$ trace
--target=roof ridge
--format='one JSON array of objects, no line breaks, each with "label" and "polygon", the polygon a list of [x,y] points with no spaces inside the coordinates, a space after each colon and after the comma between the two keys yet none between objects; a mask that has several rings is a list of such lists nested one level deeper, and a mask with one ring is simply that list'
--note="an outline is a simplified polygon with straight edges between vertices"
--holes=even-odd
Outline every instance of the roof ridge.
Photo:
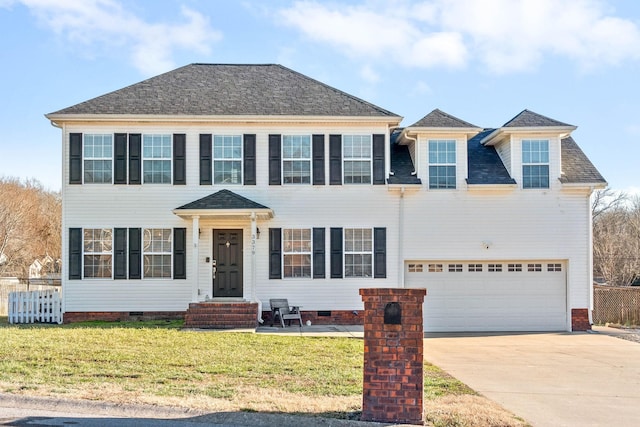
[{"label": "roof ridge", "polygon": [[280,64],[273,64],[276,66],[300,76],[308,80],[312,81],[321,85],[337,93],[348,97],[359,102],[366,104],[371,107],[380,112],[391,116],[402,117],[397,114],[385,109],[360,98],[343,91],[327,84],[312,77],[306,75]]},{"label": "roof ridge", "polygon": [[536,127],[559,126],[573,126],[563,122],[535,112],[526,108],[523,110],[504,124],[502,127],[510,127],[510,124],[520,118],[527,115],[531,115],[538,119],[542,119],[545,121],[549,122],[549,124],[544,124],[532,125]]}]

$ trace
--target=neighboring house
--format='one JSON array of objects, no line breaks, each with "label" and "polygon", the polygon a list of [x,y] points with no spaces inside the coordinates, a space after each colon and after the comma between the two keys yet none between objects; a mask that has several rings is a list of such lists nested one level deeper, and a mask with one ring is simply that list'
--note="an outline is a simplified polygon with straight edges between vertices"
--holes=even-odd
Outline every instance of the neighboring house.
[{"label": "neighboring house", "polygon": [[357,290],[368,287],[426,287],[425,322],[426,331],[572,330],[588,328],[592,284],[590,193],[607,184],[569,135],[576,128],[526,110],[498,129],[483,129],[435,109],[411,127],[399,128],[402,117],[279,65],[220,65],[192,64],[46,116],[63,131],[63,286],[65,321],[150,315],[180,315],[206,307],[237,306],[243,301],[258,302],[267,319],[270,298],[285,298],[302,307],[303,319],[327,323],[361,323],[362,302]]},{"label": "neighboring house", "polygon": [[29,279],[60,279],[60,267],[61,263],[60,259],[54,260],[51,256],[46,255],[40,259],[36,259],[29,267],[28,276]]}]

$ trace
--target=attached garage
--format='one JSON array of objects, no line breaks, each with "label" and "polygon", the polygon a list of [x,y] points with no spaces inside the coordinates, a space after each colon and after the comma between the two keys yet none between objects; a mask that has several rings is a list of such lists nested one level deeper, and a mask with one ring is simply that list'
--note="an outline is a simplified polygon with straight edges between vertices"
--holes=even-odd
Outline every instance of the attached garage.
[{"label": "attached garage", "polygon": [[413,261],[405,263],[405,282],[407,288],[427,288],[424,306],[424,326],[426,332],[485,331],[559,331],[567,329],[567,305],[566,264],[562,261]]}]

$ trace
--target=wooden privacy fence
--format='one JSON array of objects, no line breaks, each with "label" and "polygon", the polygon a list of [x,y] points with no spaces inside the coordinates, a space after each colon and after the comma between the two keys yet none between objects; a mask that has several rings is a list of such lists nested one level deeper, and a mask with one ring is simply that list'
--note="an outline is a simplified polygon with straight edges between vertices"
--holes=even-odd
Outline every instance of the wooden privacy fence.
[{"label": "wooden privacy fence", "polygon": [[594,285],[594,303],[593,320],[595,324],[613,323],[625,325],[640,325],[640,287],[616,287],[610,286]]},{"label": "wooden privacy fence", "polygon": [[19,323],[33,323],[37,322],[62,324],[62,307],[60,293],[56,290],[44,290],[42,291],[33,291],[11,292],[9,295],[9,308],[8,319],[10,324]]}]

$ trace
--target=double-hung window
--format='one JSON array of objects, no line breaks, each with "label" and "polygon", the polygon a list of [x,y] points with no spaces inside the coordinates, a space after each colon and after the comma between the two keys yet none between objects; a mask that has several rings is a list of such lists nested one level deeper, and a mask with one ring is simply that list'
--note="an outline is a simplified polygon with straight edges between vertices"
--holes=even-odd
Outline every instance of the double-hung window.
[{"label": "double-hung window", "polygon": [[283,229],[283,252],[284,278],[311,278],[312,267],[311,260],[312,244],[311,229]]},{"label": "double-hung window", "polygon": [[144,229],[143,243],[144,278],[168,278],[172,277],[172,229],[148,228],[150,229]]},{"label": "double-hung window", "polygon": [[242,184],[242,137],[239,135],[215,135],[213,139],[213,160],[214,184]]},{"label": "double-hung window", "polygon": [[310,135],[283,135],[282,140],[282,160],[283,184],[309,184],[311,181],[311,139]]},{"label": "double-hung window", "polygon": [[373,251],[373,240],[372,229],[348,228],[344,230],[344,255],[345,277],[372,277]]},{"label": "double-hung window", "polygon": [[428,147],[429,173],[429,189],[456,189],[456,140],[428,140]]},{"label": "double-hung window", "polygon": [[113,246],[112,229],[108,229],[84,229],[83,238],[83,254],[84,278],[112,278],[112,250]]},{"label": "double-hung window", "polygon": [[549,140],[522,140],[522,158],[523,188],[549,188]]},{"label": "double-hung window", "polygon": [[83,145],[84,167],[84,183],[112,183],[113,137],[113,135],[107,134],[85,134]]},{"label": "double-hung window", "polygon": [[343,135],[343,149],[344,173],[343,182],[346,184],[370,184],[372,172],[372,135]]},{"label": "double-hung window", "polygon": [[143,175],[144,183],[157,183],[170,184],[172,181],[172,140],[171,135],[143,135]]}]

